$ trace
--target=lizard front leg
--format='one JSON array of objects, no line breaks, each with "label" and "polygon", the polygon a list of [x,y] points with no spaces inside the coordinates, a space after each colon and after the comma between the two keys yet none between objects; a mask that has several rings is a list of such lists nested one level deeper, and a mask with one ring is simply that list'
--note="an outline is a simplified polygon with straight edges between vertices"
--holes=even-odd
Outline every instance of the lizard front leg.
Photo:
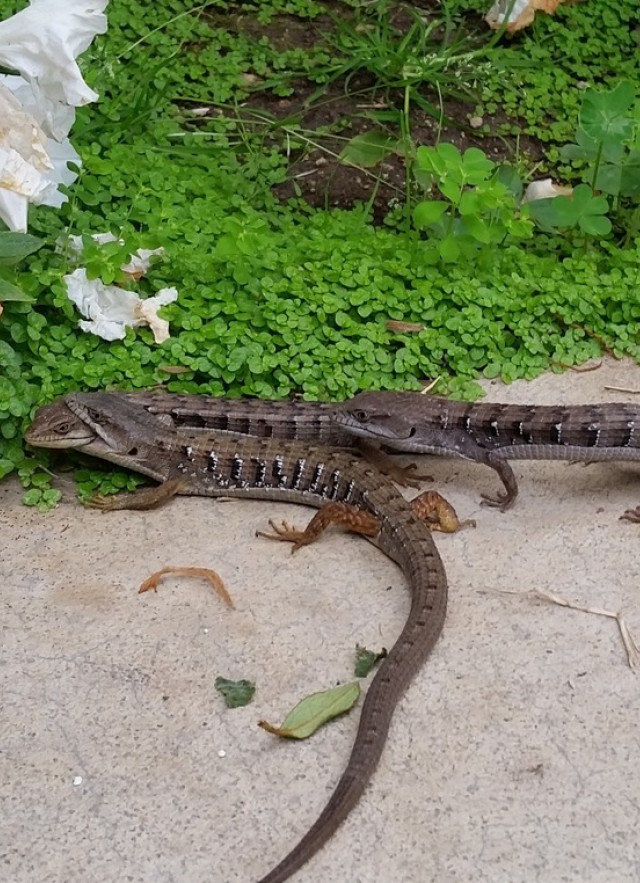
[{"label": "lizard front leg", "polygon": [[180,493],[183,486],[183,478],[172,478],[156,486],[125,494],[118,494],[113,496],[93,495],[85,505],[91,508],[96,508],[102,511],[111,511],[129,509],[143,510],[153,508],[163,504],[169,499]]},{"label": "lizard front leg", "polygon": [[473,457],[473,459],[483,463],[495,470],[503,483],[505,490],[497,493],[496,497],[485,494],[482,494],[482,504],[491,507],[498,508],[504,512],[512,506],[518,495],[518,487],[516,478],[512,468],[506,459],[502,458],[494,452],[488,451],[483,451],[482,455]]}]

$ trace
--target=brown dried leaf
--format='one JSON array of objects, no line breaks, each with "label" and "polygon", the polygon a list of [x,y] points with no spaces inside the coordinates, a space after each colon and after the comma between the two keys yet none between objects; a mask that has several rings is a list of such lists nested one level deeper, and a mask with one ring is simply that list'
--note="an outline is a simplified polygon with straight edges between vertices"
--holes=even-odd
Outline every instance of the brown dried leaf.
[{"label": "brown dried leaf", "polygon": [[425,325],[418,323],[413,323],[396,320],[388,320],[386,324],[387,330],[400,333],[419,332],[424,330]]},{"label": "brown dried leaf", "polygon": [[174,574],[199,577],[207,580],[229,608],[234,609],[234,604],[225,584],[219,575],[214,571],[208,568],[192,567],[179,567],[167,566],[155,572],[140,585],[139,593],[143,593],[151,590],[157,591],[158,584],[163,576],[167,574]]}]

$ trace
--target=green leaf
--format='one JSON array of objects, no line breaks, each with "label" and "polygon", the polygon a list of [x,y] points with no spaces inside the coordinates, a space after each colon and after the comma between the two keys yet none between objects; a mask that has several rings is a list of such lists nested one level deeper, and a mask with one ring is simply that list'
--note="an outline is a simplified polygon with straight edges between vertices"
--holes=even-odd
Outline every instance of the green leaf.
[{"label": "green leaf", "polygon": [[461,197],[461,184],[449,179],[438,180],[438,186],[442,194],[448,198],[454,205],[457,205]]},{"label": "green leaf", "polygon": [[15,468],[15,464],[10,460],[6,458],[0,458],[0,479],[4,478],[7,475]]},{"label": "green leaf", "polygon": [[217,677],[214,683],[215,688],[223,697],[228,708],[242,707],[248,705],[251,701],[255,693],[255,684],[245,679],[234,681],[221,677]]},{"label": "green leaf", "polygon": [[413,214],[414,225],[419,228],[428,226],[438,222],[450,205],[444,201],[430,200],[419,203],[415,208]]},{"label": "green leaf", "polygon": [[398,141],[385,133],[374,130],[357,135],[348,142],[339,155],[341,162],[366,168],[375,166],[392,153],[398,146]]},{"label": "green leaf", "polygon": [[379,661],[387,656],[387,652],[384,648],[381,652],[376,653],[358,645],[356,647],[356,662],[354,672],[355,676],[361,678],[365,678]]},{"label": "green leaf", "polygon": [[444,237],[439,244],[439,251],[443,260],[448,263],[456,261],[460,254],[460,247],[454,236],[450,235]]},{"label": "green leaf", "polygon": [[0,276],[0,302],[5,301],[17,301],[30,303],[34,301],[34,298],[15,285]]},{"label": "green leaf", "polygon": [[468,190],[463,192],[459,204],[458,209],[461,216],[468,215],[477,214],[479,210],[479,202],[478,193],[474,190]]},{"label": "green leaf", "polygon": [[496,170],[496,180],[503,185],[512,196],[518,201],[521,199],[523,192],[523,185],[521,176],[516,167],[508,164],[503,164]]},{"label": "green leaf", "polygon": [[542,226],[568,228],[578,225],[587,234],[600,236],[608,234],[611,229],[611,223],[605,215],[608,210],[608,203],[606,198],[602,196],[595,196],[589,185],[581,184],[575,188],[571,197],[559,196],[553,199],[535,201],[528,204],[532,215],[536,221],[542,220]]},{"label": "green leaf", "polygon": [[612,224],[606,216],[593,214],[595,215],[585,215],[579,218],[578,222],[581,229],[587,234],[595,236],[606,236],[611,232]]},{"label": "green leaf", "polygon": [[358,682],[352,682],[329,690],[315,693],[301,700],[287,716],[280,727],[274,726],[265,721],[260,721],[259,726],[273,734],[285,738],[302,739],[307,738],[326,722],[350,710],[357,700],[360,694],[360,686]]},{"label": "green leaf", "polygon": [[23,496],[23,503],[27,506],[37,506],[41,502],[42,496],[42,490],[34,488],[27,491]]},{"label": "green leaf", "polygon": [[479,242],[486,244],[490,243],[491,237],[490,226],[481,218],[475,215],[466,215],[464,218],[464,224],[465,228],[472,237]]},{"label": "green leaf", "polygon": [[446,164],[435,148],[423,146],[419,146],[416,151],[416,166],[419,170],[430,173],[434,173],[439,176],[443,176],[446,171]]},{"label": "green leaf", "polygon": [[29,234],[5,231],[7,232],[0,232],[0,264],[14,264],[41,248],[45,241]]},{"label": "green leaf", "polygon": [[611,91],[597,91],[589,88],[585,93],[580,114],[580,125],[588,136],[598,142],[615,141],[622,142],[633,135],[634,125],[634,120],[628,113],[635,100],[635,88],[632,82],[622,81]]},{"label": "green leaf", "polygon": [[637,200],[640,198],[640,149],[631,151],[621,167],[621,173],[620,192],[622,196],[633,198]]},{"label": "green leaf", "polygon": [[622,167],[616,164],[604,163],[598,170],[594,186],[598,190],[614,196],[620,193],[622,185]]},{"label": "green leaf", "polygon": [[483,151],[477,148],[471,147],[466,150],[462,158],[462,170],[465,180],[470,184],[476,185],[481,183],[489,177],[496,165],[486,155]]},{"label": "green leaf", "polygon": [[559,227],[569,227],[574,226],[576,222],[566,210],[563,211],[563,204],[558,204],[558,200],[562,197],[557,197],[531,201],[527,203],[531,217],[540,228],[544,230],[549,230]]},{"label": "green leaf", "polygon": [[461,169],[463,164],[462,156],[458,148],[452,144],[444,142],[438,145],[435,149],[438,156],[444,163],[448,170],[455,169]]}]

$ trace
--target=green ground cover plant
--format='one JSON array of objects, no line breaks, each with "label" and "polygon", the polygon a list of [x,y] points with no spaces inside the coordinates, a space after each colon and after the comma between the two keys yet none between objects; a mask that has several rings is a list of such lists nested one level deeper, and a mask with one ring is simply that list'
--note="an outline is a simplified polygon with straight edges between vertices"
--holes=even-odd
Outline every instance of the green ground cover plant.
[{"label": "green ground cover plant", "polygon": [[[375,226],[365,205],[346,211],[318,211],[299,200],[281,203],[272,191],[288,174],[288,157],[279,144],[245,138],[239,119],[212,111],[194,130],[191,100],[205,101],[210,108],[243,101],[250,92],[245,73],[282,74],[278,89],[290,88],[288,74],[314,68],[325,49],[282,56],[267,38],[224,30],[216,16],[230,8],[224,1],[199,6],[179,0],[111,0],[108,31],[81,60],[87,80],[101,95],[100,103],[81,109],[71,137],[83,160],[82,172],[62,209],[31,208],[29,233],[45,243],[11,268],[11,281],[30,301],[6,301],[0,321],[0,478],[16,469],[28,490],[28,502],[45,508],[58,496],[49,488],[45,454],[24,456],[21,435],[36,406],[73,389],[129,389],[164,384],[168,390],[282,398],[298,392],[310,399],[341,399],[363,388],[418,388],[425,378],[441,377],[438,391],[468,397],[478,394],[476,377],[531,378],[550,368],[580,363],[603,351],[640,358],[640,250],[626,223],[636,210],[636,193],[624,190],[634,174],[637,131],[623,127],[622,152],[612,147],[612,132],[602,139],[580,107],[591,93],[579,90],[577,103],[569,100],[557,141],[572,140],[577,127],[596,143],[574,138],[584,155],[565,155],[560,166],[598,198],[607,193],[614,232],[579,224],[558,234],[552,223],[533,232],[510,183],[494,178],[498,166],[479,153],[452,152],[443,145],[423,145],[414,153],[417,175],[458,179],[457,188],[440,187],[440,196],[413,189],[400,211],[416,208],[417,229],[392,216]],[[141,281],[129,284],[143,296],[172,285],[179,290],[178,300],[161,311],[171,326],[171,338],[158,346],[147,328],[128,330],[125,339],[109,343],[78,329],[78,313],[67,297],[62,277],[76,266],[66,245],[69,236],[108,231],[124,241],[101,251],[86,240],[91,275],[118,282],[121,258],[138,248],[164,246],[166,254]],[[326,5],[302,2],[260,4],[258,17],[265,22],[284,11],[313,22]],[[123,473],[100,474],[101,492],[132,485]],[[604,186],[604,167],[625,168],[617,195]],[[557,28],[553,21],[518,39],[542,51],[541,28]],[[389,320],[418,323],[422,331],[400,333],[386,327]],[[96,486],[98,472],[84,469],[79,480],[86,495]],[[625,58],[619,78],[637,88],[639,79]],[[0,17],[11,15],[19,5],[0,0]],[[631,103],[620,118],[637,120]],[[586,4],[571,9],[571,17],[591,6]]]}]

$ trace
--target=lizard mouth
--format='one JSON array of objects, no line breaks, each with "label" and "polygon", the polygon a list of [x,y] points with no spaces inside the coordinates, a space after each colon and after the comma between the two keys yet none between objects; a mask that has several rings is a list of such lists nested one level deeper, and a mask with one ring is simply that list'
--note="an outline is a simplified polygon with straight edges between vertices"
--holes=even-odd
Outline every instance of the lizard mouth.
[{"label": "lizard mouth", "polygon": [[25,440],[31,447],[40,447],[52,449],[59,448],[81,448],[86,446],[96,439],[96,434],[87,432],[85,428],[77,433],[69,433],[63,437],[53,432],[40,431],[35,424],[25,433]]},{"label": "lizard mouth", "polygon": [[56,448],[82,448],[96,440],[96,433],[88,426],[76,417],[71,411],[61,416],[59,407],[45,406],[39,410],[34,421],[25,433],[25,440],[31,447]]}]

